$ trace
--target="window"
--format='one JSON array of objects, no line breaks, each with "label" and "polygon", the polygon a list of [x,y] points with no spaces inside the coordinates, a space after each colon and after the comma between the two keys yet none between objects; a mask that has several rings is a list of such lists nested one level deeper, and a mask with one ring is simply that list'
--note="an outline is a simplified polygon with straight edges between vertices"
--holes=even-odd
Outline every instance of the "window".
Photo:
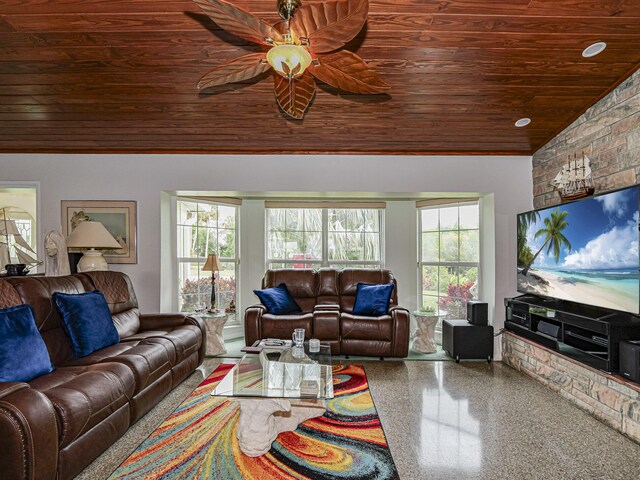
[{"label": "window", "polygon": [[382,225],[384,208],[271,208],[267,207],[267,268],[318,268],[322,266],[329,266],[337,268],[353,267],[370,268],[381,268],[383,264]]},{"label": "window", "polygon": [[[181,312],[192,312],[196,310],[209,307],[212,283],[211,272],[201,271],[209,254],[217,254],[222,269],[216,274],[216,307],[222,311],[229,307],[232,301],[237,305],[236,290],[237,268],[237,206],[200,201],[195,201],[178,198],[177,203],[177,251],[179,294],[179,307]],[[238,321],[234,318],[228,318],[227,325]]]},{"label": "window", "polygon": [[419,230],[420,234],[419,253],[420,297],[417,302],[424,310],[437,312],[441,318],[466,318],[466,301],[478,297],[479,250],[479,206],[477,202],[473,202],[423,208],[419,210]]}]

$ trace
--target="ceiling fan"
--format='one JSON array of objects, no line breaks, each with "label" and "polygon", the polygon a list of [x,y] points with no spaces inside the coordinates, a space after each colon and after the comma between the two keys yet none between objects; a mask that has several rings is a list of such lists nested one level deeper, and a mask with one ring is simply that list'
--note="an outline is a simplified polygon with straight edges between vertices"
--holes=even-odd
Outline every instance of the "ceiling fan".
[{"label": "ceiling fan", "polygon": [[339,50],[359,33],[367,20],[368,0],[331,0],[326,2],[301,5],[301,0],[277,0],[278,13],[283,20],[271,26],[250,13],[223,0],[193,0],[215,23],[230,33],[257,44],[270,47],[266,52],[249,54],[232,60],[209,71],[200,80],[197,85],[199,90],[211,87],[251,79],[273,68],[276,100],[283,112],[293,118],[302,119],[315,93],[315,79],[345,91],[360,94],[376,94],[383,93],[390,88],[358,55],[346,50]]}]

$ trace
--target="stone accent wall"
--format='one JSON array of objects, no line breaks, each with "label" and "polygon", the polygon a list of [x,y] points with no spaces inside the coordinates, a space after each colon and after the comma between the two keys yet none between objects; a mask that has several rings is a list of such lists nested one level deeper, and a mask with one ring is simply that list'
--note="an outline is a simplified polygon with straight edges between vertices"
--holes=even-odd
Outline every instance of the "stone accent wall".
[{"label": "stone accent wall", "polygon": [[592,175],[597,193],[640,183],[640,69],[608,95],[589,109],[567,128],[533,155],[533,191],[535,208],[550,206],[560,203],[560,198],[551,183],[566,161],[568,155],[581,155],[583,150],[591,161]]},{"label": "stone accent wall", "polygon": [[609,375],[566,357],[506,330],[502,336],[502,361],[514,368],[540,382],[598,419],[624,434],[640,444],[640,385],[629,382],[619,376]]}]

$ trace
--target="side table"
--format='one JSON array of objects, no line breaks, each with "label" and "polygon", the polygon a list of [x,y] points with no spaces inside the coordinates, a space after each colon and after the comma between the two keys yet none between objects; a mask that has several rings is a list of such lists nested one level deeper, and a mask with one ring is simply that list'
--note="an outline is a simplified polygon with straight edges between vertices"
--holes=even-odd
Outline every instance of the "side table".
[{"label": "side table", "polygon": [[413,314],[416,319],[417,325],[417,329],[414,334],[414,339],[412,347],[413,350],[419,353],[435,353],[437,349],[435,338],[435,328],[439,318],[437,315],[428,314],[428,315],[422,312],[413,312]]},{"label": "side table", "polygon": [[229,315],[234,315],[231,313],[220,312],[218,313],[201,313],[195,314],[204,320],[206,329],[206,339],[207,343],[206,348],[206,356],[213,356],[227,353],[224,341],[223,332],[224,326],[228,319]]}]

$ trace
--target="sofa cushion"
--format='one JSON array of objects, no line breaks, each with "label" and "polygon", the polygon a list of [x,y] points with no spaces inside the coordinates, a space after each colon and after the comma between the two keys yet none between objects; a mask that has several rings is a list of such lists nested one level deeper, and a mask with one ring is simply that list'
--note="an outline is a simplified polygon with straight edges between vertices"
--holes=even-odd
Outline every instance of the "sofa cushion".
[{"label": "sofa cushion", "polygon": [[268,313],[275,315],[284,315],[293,314],[301,312],[301,309],[294,299],[289,293],[287,287],[284,283],[282,283],[275,287],[262,290],[254,290],[254,292],[259,298],[261,302],[267,309]]},{"label": "sofa cushion", "polygon": [[[155,343],[162,344],[166,350],[173,349],[173,354],[174,358],[173,365],[177,365],[190,356],[199,350],[202,344],[202,334],[200,328],[194,325],[186,325],[184,324],[171,327],[166,327],[149,330],[143,330],[134,335],[130,336],[123,340],[124,343],[146,340],[151,343]],[[171,358],[171,352],[168,353]]]},{"label": "sofa cushion", "polygon": [[385,315],[388,311],[390,299],[394,288],[393,284],[372,284],[358,283],[357,290],[353,311],[353,315],[376,316]]},{"label": "sofa cushion", "polygon": [[53,368],[46,346],[36,326],[32,308],[28,305],[19,305],[0,310],[0,382],[26,382],[36,377],[52,372]]},{"label": "sofa cushion", "polygon": [[[356,268],[345,268],[339,272],[340,311],[352,313],[357,291],[357,286],[359,283],[372,284],[384,284],[395,283],[393,276],[389,270],[368,269]],[[397,306],[397,288],[393,290],[390,302],[390,306]]]},{"label": "sofa cushion", "polygon": [[296,328],[305,328],[305,338],[312,338],[313,332],[312,328],[313,320],[313,313],[296,315],[280,315],[276,316],[271,314],[262,314],[262,338],[270,338],[291,339],[293,332]]},{"label": "sofa cushion", "polygon": [[0,279],[0,308],[5,308],[19,305],[24,303],[21,299],[18,293],[15,289],[10,283],[5,280]]},{"label": "sofa cushion", "polygon": [[318,285],[318,271],[309,269],[278,269],[276,270],[267,270],[262,282],[262,288],[272,288],[284,283],[287,287],[288,292],[293,298],[300,308],[303,313],[308,313],[313,311],[317,299]]},{"label": "sofa cushion", "polygon": [[57,292],[53,294],[54,301],[62,317],[62,321],[71,343],[75,359],[80,358],[103,348],[119,342],[119,335],[114,325],[108,305],[102,293],[97,291],[78,294],[68,294]]},{"label": "sofa cushion", "polygon": [[114,323],[121,339],[128,336],[136,333],[140,327],[139,313],[136,296],[129,278],[119,272],[109,271],[97,271],[93,272],[87,272],[76,275],[82,282],[86,291],[98,290],[102,292],[109,306]]},{"label": "sofa cushion", "polygon": [[60,367],[50,374],[39,377],[28,383],[32,388],[41,392],[51,401],[54,406],[58,423],[60,448],[69,444],[108,417],[122,406],[127,404],[134,395],[135,382],[133,374],[126,365],[118,363],[102,363],[88,366]]},{"label": "sofa cushion", "polygon": [[162,345],[145,341],[137,342],[124,342],[107,347],[70,363],[64,366],[84,366],[108,362],[116,362],[124,364],[133,372],[135,380],[135,393],[140,392],[153,383],[166,373],[170,371],[173,366],[166,350]]},{"label": "sofa cushion", "polygon": [[366,340],[371,340],[392,341],[393,337],[393,324],[392,317],[388,315],[384,315],[376,317],[364,316],[360,316],[347,313],[341,313],[341,339]]},{"label": "sofa cushion", "polygon": [[73,294],[87,292],[80,280],[74,276],[46,277],[26,275],[10,277],[6,279],[19,295],[22,303],[30,305],[34,310],[36,324],[47,347],[52,363],[58,365],[73,359],[73,352],[67,334],[64,329],[60,315],[52,299],[52,293],[59,292]]}]

